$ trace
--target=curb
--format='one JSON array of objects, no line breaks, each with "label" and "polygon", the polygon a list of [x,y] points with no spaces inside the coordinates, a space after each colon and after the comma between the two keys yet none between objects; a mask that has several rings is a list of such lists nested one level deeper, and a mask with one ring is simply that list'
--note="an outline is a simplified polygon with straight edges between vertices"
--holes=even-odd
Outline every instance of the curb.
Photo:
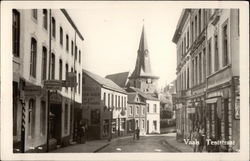
[{"label": "curb", "polygon": [[110,143],[108,143],[103,146],[97,149],[92,153],[94,153],[98,152],[110,145]]}]

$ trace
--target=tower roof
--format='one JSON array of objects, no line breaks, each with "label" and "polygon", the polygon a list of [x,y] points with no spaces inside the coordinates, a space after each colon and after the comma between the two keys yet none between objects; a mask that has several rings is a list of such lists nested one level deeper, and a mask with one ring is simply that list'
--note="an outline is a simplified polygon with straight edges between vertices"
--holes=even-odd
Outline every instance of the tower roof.
[{"label": "tower roof", "polygon": [[130,78],[147,77],[154,78],[158,78],[158,77],[153,75],[151,68],[151,65],[150,60],[148,47],[147,42],[145,31],[145,28],[143,24],[142,31],[139,46],[139,48],[137,52],[137,59],[136,63],[135,68]]}]

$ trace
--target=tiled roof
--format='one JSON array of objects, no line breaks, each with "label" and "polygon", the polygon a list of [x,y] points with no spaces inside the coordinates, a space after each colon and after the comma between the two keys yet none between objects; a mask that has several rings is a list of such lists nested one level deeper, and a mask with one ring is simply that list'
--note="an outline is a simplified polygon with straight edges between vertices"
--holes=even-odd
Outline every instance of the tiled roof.
[{"label": "tiled roof", "polygon": [[132,87],[130,87],[128,88],[136,92],[137,92],[143,97],[146,99],[151,100],[158,101],[160,100],[154,97],[149,94],[147,94],[141,91],[140,89]]},{"label": "tiled roof", "polygon": [[126,91],[120,87],[115,83],[112,80],[104,78],[100,76],[86,70],[83,70],[84,74],[88,75],[88,76],[94,80],[99,84],[106,88],[120,92],[125,93],[126,93]]},{"label": "tiled roof", "polygon": [[126,87],[128,79],[129,72],[123,72],[121,73],[111,74],[106,76],[105,78],[107,78],[111,80],[121,87],[123,88]]}]

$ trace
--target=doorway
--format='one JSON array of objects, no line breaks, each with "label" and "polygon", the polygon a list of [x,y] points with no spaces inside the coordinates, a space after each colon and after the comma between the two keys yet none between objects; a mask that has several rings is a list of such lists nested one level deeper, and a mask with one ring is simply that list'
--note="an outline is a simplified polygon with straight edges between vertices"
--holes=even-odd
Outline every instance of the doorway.
[{"label": "doorway", "polygon": [[51,104],[50,107],[50,134],[51,138],[53,138],[57,140],[57,144],[60,145],[61,143],[61,122],[62,124],[61,119],[62,108],[61,104]]}]

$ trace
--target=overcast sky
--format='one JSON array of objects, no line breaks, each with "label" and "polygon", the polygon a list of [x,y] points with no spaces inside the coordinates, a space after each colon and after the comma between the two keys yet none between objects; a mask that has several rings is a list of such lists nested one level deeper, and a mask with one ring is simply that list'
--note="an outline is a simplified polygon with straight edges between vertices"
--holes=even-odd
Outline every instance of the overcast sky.
[{"label": "overcast sky", "polygon": [[147,2],[114,2],[116,1],[100,2],[86,2],[81,7],[81,9],[72,9],[68,10],[80,31],[84,37],[84,68],[99,75],[104,76],[109,74],[128,71],[132,72],[134,70],[137,54],[138,47],[144,19],[145,30],[150,54],[151,64],[154,74],[160,77],[159,83],[159,87],[161,87],[175,79],[176,67],[176,45],[171,41],[182,9],[183,8],[169,5],[165,2],[145,1]]}]

